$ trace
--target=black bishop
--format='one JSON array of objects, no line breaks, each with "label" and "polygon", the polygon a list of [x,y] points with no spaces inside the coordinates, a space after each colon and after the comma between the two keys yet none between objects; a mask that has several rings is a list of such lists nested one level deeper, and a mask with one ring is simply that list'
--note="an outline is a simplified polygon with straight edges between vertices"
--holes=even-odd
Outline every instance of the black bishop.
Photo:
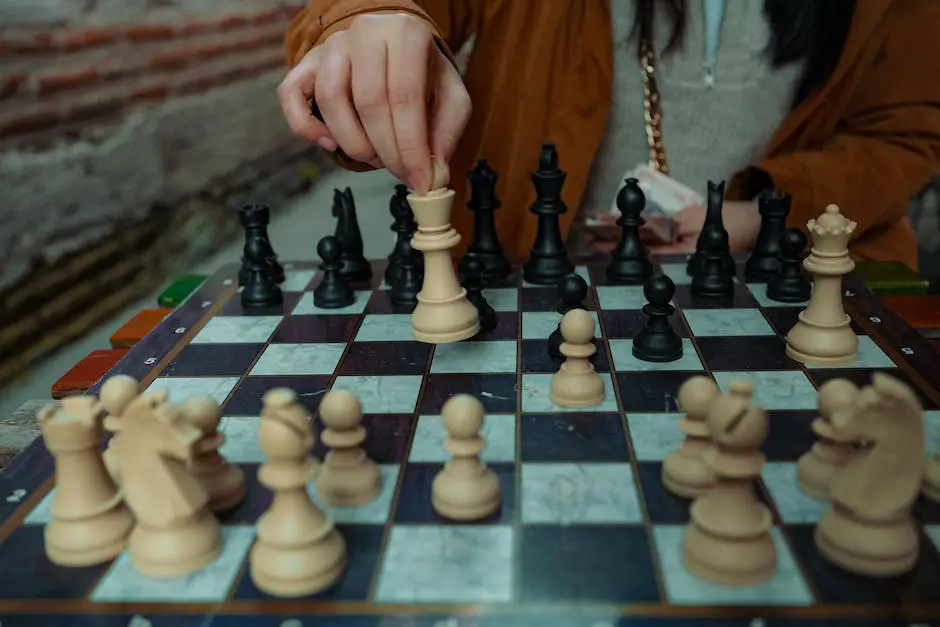
[{"label": "black bishop", "polygon": [[641,284],[652,275],[652,265],[649,259],[649,254],[640,237],[640,228],[645,222],[641,216],[646,204],[646,198],[636,178],[628,178],[615,199],[620,214],[617,223],[621,228],[621,236],[618,244],[611,254],[611,261],[606,270],[608,279],[612,282],[622,284]]}]

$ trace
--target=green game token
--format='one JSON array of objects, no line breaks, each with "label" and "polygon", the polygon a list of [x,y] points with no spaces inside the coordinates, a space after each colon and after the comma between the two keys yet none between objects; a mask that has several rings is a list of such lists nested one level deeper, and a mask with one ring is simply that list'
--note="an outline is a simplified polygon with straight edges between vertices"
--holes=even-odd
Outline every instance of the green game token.
[{"label": "green game token", "polygon": [[930,283],[901,262],[867,261],[861,261],[857,263],[855,272],[863,281],[868,288],[877,295],[922,295],[926,293]]},{"label": "green game token", "polygon": [[161,307],[174,308],[184,301],[187,297],[201,285],[207,277],[204,275],[182,275],[176,279],[162,292],[158,298],[158,305]]}]

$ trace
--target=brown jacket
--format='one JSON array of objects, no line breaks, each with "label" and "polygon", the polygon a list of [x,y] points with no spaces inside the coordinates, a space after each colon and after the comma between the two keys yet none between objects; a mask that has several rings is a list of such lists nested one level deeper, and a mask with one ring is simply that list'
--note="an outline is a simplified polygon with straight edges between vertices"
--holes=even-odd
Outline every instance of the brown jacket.
[{"label": "brown jacket", "polygon": [[[486,157],[499,172],[503,208],[497,212],[497,227],[508,254],[525,259],[535,234],[535,219],[526,209],[534,196],[529,177],[536,164],[541,143],[549,139],[557,145],[563,168],[569,172],[563,195],[570,211],[561,219],[564,232],[569,230],[583,194],[609,113],[614,66],[609,1],[599,0],[311,0],[291,26],[285,42],[289,63],[296,64],[308,50],[364,12],[403,11],[428,19],[443,48],[457,52],[474,32],[478,36],[465,78],[475,111],[451,165],[453,173],[469,171],[478,157]],[[940,147],[940,0],[860,0],[843,54],[828,84],[785,117],[756,166],[770,174],[777,189],[793,195],[791,225],[802,227],[832,202],[858,223],[851,251],[859,259],[899,260],[916,269],[916,241],[907,217],[908,201],[939,171]],[[468,195],[466,177],[454,176],[451,182],[457,193],[453,222],[466,241],[472,231],[472,216],[464,208]],[[729,183],[729,199],[747,199],[755,190],[755,177],[747,170],[737,173]],[[360,164],[344,163],[350,169],[368,169]]]}]

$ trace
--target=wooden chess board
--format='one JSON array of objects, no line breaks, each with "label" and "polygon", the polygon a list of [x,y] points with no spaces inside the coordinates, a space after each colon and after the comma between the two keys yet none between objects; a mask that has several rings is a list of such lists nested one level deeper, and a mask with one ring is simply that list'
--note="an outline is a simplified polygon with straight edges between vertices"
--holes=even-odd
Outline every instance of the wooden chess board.
[{"label": "wooden chess board", "polygon": [[[237,294],[237,266],[221,268],[111,371],[136,376],[152,389],[167,388],[172,402],[207,393],[224,405],[225,456],[244,468],[249,490],[245,503],[223,517],[224,549],[217,563],[182,579],[152,581],[134,572],[126,556],[94,568],[65,569],[49,564],[43,553],[43,524],[48,518],[53,465],[41,442],[35,443],[0,475],[0,626],[5,627],[235,627],[379,627],[410,626],[565,627],[648,626],[928,625],[940,620],[940,506],[921,500],[914,511],[923,528],[921,555],[914,572],[896,579],[874,580],[845,573],[820,558],[811,535],[824,506],[802,495],[795,483],[796,459],[811,447],[818,385],[839,376],[864,385],[875,371],[885,371],[917,388],[925,407],[930,451],[940,448],[940,358],[925,341],[851,275],[846,281],[846,305],[860,337],[858,362],[842,369],[804,368],[785,356],[783,338],[802,307],[768,301],[764,285],[738,283],[730,299],[693,298],[682,258],[655,261],[677,284],[675,325],[685,341],[685,355],[677,362],[658,364],[636,361],[629,346],[644,322],[642,287],[608,285],[601,266],[577,266],[590,285],[587,305],[598,319],[598,369],[608,381],[604,405],[584,411],[560,411],[547,397],[553,366],[545,346],[558,321],[555,289],[524,284],[518,274],[486,293],[499,318],[496,329],[464,343],[432,346],[412,340],[409,311],[392,305],[376,263],[371,284],[358,285],[354,305],[340,310],[317,310],[310,295],[318,277],[314,263],[287,263],[283,310],[269,315],[244,315]],[[292,388],[312,414],[330,387],[352,389],[362,400],[369,437],[365,449],[380,466],[385,488],[376,500],[359,508],[330,510],[349,546],[349,568],[336,587],[315,597],[292,600],[265,597],[247,577],[246,560],[256,521],[271,499],[255,478],[262,457],[256,438],[262,394],[280,385]],[[696,580],[681,564],[681,540],[689,503],[666,492],[660,479],[662,460],[680,443],[676,397],[679,384],[694,374],[709,374],[724,388],[736,376],[756,382],[755,400],[769,410],[771,430],[764,451],[769,459],[757,490],[774,514],[780,571],[770,583],[750,588],[727,588]],[[503,506],[494,518],[472,526],[446,523],[432,512],[430,482],[445,460],[440,408],[455,393],[473,393],[487,408],[485,459],[502,479]]]}]

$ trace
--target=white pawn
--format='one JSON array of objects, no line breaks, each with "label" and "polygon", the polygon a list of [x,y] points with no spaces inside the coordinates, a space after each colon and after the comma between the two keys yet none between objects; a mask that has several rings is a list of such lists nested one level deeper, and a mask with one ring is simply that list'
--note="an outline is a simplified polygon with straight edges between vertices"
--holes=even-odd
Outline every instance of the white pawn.
[{"label": "white pawn", "polygon": [[317,489],[319,498],[325,503],[335,506],[350,507],[364,504],[375,498],[381,491],[381,477],[376,465],[365,453],[361,446],[366,437],[366,429],[361,425],[362,409],[360,400],[352,393],[346,390],[337,389],[329,392],[322,399],[319,408],[319,415],[324,427],[320,435],[321,442],[332,449],[326,454],[317,477]]},{"label": "white pawn", "polygon": [[837,431],[833,426],[833,417],[838,411],[850,408],[857,400],[860,390],[854,383],[846,379],[833,379],[820,386],[818,393],[819,417],[812,422],[812,430],[818,439],[809,450],[797,462],[797,485],[804,494],[820,501],[829,501],[829,487],[838,471],[846,465],[857,452],[853,441],[840,439]]},{"label": "white pawn", "polygon": [[695,376],[688,379],[680,386],[678,398],[680,407],[685,414],[678,426],[687,436],[678,449],[666,458],[662,470],[662,480],[664,485],[670,492],[685,498],[695,498],[701,496],[714,486],[716,478],[713,472],[704,459],[704,454],[712,447],[712,440],[707,418],[709,409],[712,403],[720,394],[720,390],[712,378],[705,376]]},{"label": "white pawn", "polygon": [[499,479],[494,471],[481,461],[480,455],[485,446],[485,440],[480,435],[484,420],[484,407],[478,399],[469,395],[455,395],[442,406],[442,420],[448,435],[443,447],[453,456],[435,478],[432,485],[432,504],[436,512],[445,518],[462,521],[479,520],[491,515],[499,509],[501,498]]},{"label": "white pawn", "polygon": [[573,309],[564,315],[561,324],[561,333],[564,340],[560,347],[560,351],[566,358],[560,369],[552,376],[550,387],[550,399],[555,405],[565,408],[579,408],[595,406],[603,403],[605,395],[604,379],[596,372],[590,360],[596,351],[593,341],[595,330],[594,320],[588,312],[582,309]]},{"label": "white pawn", "polygon": [[116,375],[109,378],[102,386],[99,393],[99,401],[109,415],[104,420],[104,428],[112,434],[103,456],[105,465],[112,478],[116,483],[120,483],[120,471],[115,443],[120,432],[120,418],[126,408],[141,393],[139,381],[127,375]]},{"label": "white pawn", "polygon": [[188,399],[182,406],[181,410],[185,421],[200,430],[203,435],[202,439],[196,444],[190,466],[193,475],[201,482],[209,497],[208,508],[215,513],[225,512],[235,507],[244,499],[246,491],[243,472],[236,466],[228,463],[218,451],[226,439],[218,430],[222,416],[221,407],[209,396],[199,396]]}]

